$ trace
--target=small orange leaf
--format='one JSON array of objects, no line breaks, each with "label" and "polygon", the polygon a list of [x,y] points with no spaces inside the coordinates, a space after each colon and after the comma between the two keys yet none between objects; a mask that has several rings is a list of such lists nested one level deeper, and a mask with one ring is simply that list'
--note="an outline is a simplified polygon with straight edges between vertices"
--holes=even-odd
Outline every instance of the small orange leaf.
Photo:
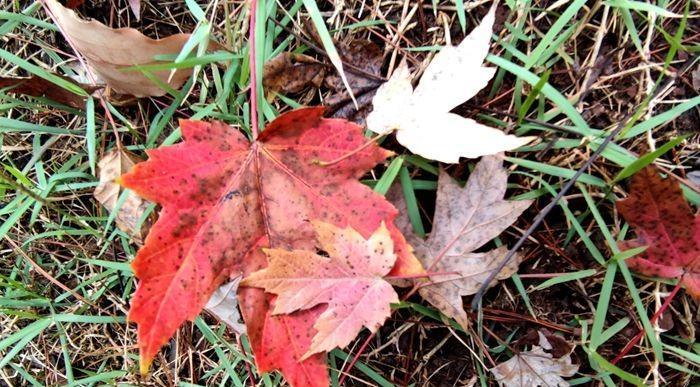
[{"label": "small orange leaf", "polygon": [[357,335],[363,326],[375,333],[390,314],[390,304],[399,302],[398,296],[391,286],[383,277],[391,271],[396,259],[391,236],[384,223],[367,239],[351,228],[342,229],[323,222],[313,222],[320,248],[329,254],[329,258],[304,250],[265,249],[270,263],[269,267],[253,274],[243,280],[242,285],[264,288],[268,292],[278,295],[272,314],[289,314],[314,307],[320,304],[328,304],[328,308],[322,313],[314,325],[317,331],[308,350],[302,359],[319,352],[329,351],[337,347],[346,347]]}]

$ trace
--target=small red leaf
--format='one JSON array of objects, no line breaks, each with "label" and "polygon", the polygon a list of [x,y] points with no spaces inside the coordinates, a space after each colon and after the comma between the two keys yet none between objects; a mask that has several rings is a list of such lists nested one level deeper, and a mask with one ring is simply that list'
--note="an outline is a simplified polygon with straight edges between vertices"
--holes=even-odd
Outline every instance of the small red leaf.
[{"label": "small red leaf", "polygon": [[621,243],[623,250],[641,246],[649,246],[640,256],[631,258],[626,261],[630,268],[645,275],[667,278],[679,278],[684,287],[696,300],[700,299],[700,216],[694,215],[689,204],[685,201],[679,184],[671,179],[662,179],[653,167],[647,167],[633,177],[629,197],[617,203],[618,209],[627,222],[634,227],[638,238],[634,240]]}]

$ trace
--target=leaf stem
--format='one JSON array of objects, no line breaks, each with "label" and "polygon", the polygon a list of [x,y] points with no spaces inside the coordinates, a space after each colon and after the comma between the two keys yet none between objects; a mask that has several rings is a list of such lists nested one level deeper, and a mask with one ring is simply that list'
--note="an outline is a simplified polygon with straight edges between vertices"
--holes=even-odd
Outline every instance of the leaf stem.
[{"label": "leaf stem", "polygon": [[[662,305],[655,313],[650,320],[652,324],[656,322],[666,310],[678,292],[680,290],[683,278],[681,277],[670,294]],[[644,329],[640,329],[640,331],[633,338],[623,349],[610,363],[614,365],[620,360],[641,340],[645,333]]]},{"label": "leaf stem", "polygon": [[249,43],[249,57],[250,79],[250,116],[251,130],[254,140],[258,137],[259,132],[258,123],[258,108],[257,104],[258,100],[257,91],[257,69],[256,56],[255,31],[257,7],[257,0],[251,0],[250,4]]},{"label": "leaf stem", "polygon": [[[251,362],[245,362],[246,369],[249,377],[248,378],[251,387],[255,387],[255,384],[254,375],[251,368],[250,363]],[[245,358],[248,356],[242,341],[241,334],[236,334],[236,338],[237,344],[241,351]]]},{"label": "leaf stem", "polygon": [[445,271],[441,272],[428,272],[412,275],[385,276],[384,278],[387,280],[410,279],[427,278],[437,276],[459,275],[459,272],[453,271]]},{"label": "leaf stem", "polygon": [[385,134],[378,134],[373,137],[357,148],[335,159],[329,161],[317,160],[313,160],[313,163],[323,167],[329,166],[340,162],[360,152],[373,144],[379,140]]}]

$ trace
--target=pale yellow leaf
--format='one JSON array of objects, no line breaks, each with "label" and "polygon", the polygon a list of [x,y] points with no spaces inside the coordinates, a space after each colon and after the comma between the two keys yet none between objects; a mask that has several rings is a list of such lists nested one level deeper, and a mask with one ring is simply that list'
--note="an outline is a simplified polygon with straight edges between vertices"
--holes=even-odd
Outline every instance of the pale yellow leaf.
[{"label": "pale yellow leaf", "polygon": [[471,98],[486,86],[495,73],[495,68],[484,67],[483,62],[488,52],[494,20],[494,7],[480,23],[458,46],[445,46],[433,59],[425,71],[416,89],[412,89],[410,71],[405,63],[401,64],[387,82],[379,88],[373,100],[374,109],[367,118],[368,128],[377,134],[387,134],[393,130],[397,130],[397,141],[411,151],[426,158],[448,163],[458,163],[460,157],[475,158],[514,149],[533,141],[533,137],[519,137],[507,135],[500,130],[483,125],[449,112],[454,108]]},{"label": "pale yellow leaf", "polygon": [[562,377],[572,377],[578,370],[578,366],[572,363],[570,353],[555,360],[551,353],[544,351],[552,348],[550,343],[542,332],[538,332],[539,338],[539,345],[532,348],[531,350],[517,354],[509,360],[498,365],[491,370],[500,386],[513,387],[568,387],[569,383]]},{"label": "pale yellow leaf", "polygon": [[[135,164],[134,157],[126,152],[115,149],[105,154],[98,163],[99,173],[99,183],[93,194],[97,201],[101,203],[109,212],[115,211],[119,198],[123,191],[123,189],[115,180],[125,173],[132,169]],[[148,206],[148,202],[129,190],[125,199],[117,210],[118,211],[115,217],[115,222],[118,228],[133,237],[136,243],[141,244],[145,235],[150,223],[147,219],[139,229],[138,224]]]}]

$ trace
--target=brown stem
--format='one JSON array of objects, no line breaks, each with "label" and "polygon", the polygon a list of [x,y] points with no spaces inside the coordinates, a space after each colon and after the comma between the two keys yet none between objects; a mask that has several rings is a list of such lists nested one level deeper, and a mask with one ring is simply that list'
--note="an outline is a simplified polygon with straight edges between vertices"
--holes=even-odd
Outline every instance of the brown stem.
[{"label": "brown stem", "polygon": [[[671,293],[666,299],[658,311],[654,314],[650,320],[653,325],[668,307],[681,287],[682,278],[681,277]],[[644,329],[640,329],[640,330],[637,334],[623,349],[611,362],[612,365],[616,364],[620,360],[639,342],[645,333]]]}]

